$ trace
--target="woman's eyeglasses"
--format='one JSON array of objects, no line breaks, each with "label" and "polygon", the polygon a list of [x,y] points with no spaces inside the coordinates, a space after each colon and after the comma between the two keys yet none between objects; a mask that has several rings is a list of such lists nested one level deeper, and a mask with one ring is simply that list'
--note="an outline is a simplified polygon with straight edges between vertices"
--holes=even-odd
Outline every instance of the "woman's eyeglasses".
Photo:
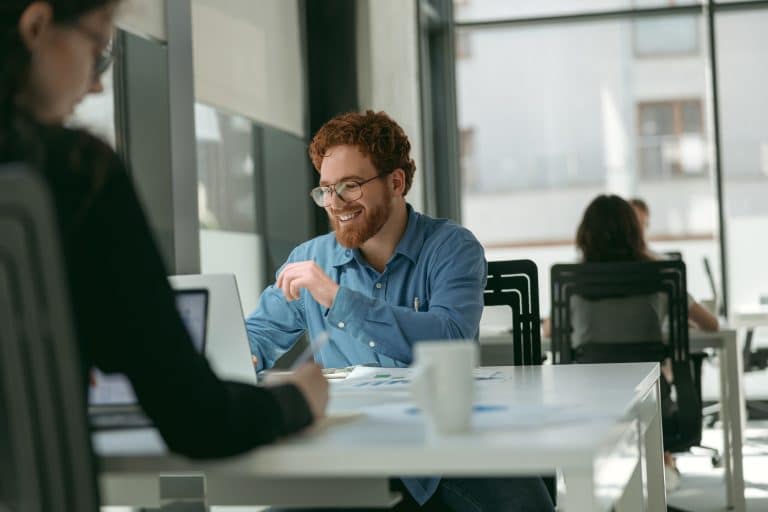
[{"label": "woman's eyeglasses", "polygon": [[106,72],[114,61],[113,43],[113,39],[109,39],[105,44],[104,38],[99,34],[78,23],[70,25],[81,34],[88,38],[97,46],[104,46],[103,50],[94,58],[94,78],[98,78]]}]

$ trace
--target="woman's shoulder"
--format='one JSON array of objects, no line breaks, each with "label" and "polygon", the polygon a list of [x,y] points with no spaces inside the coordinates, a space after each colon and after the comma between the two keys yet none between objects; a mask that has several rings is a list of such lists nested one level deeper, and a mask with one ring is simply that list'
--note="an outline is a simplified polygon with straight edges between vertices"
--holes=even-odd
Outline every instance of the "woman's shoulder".
[{"label": "woman's shoulder", "polygon": [[38,126],[38,136],[44,147],[40,148],[45,152],[48,160],[47,165],[59,165],[71,171],[87,173],[99,167],[95,164],[103,163],[110,167],[116,164],[118,160],[116,153],[106,142],[85,130],[81,129],[58,126]]},{"label": "woman's shoulder", "polygon": [[28,161],[41,172],[52,185],[55,191],[68,195],[72,194],[82,196],[97,193],[108,182],[124,173],[124,166],[117,154],[106,142],[84,130],[55,126],[38,126],[29,152]]}]

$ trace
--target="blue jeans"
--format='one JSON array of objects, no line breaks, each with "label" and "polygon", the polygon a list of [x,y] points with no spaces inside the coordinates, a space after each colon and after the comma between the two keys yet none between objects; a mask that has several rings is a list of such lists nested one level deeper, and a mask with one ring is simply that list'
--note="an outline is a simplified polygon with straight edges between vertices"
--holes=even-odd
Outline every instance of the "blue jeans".
[{"label": "blue jeans", "polygon": [[[545,485],[540,477],[521,477],[517,478],[443,478],[433,496],[423,506],[419,506],[404,487],[398,478],[391,481],[392,489],[401,493],[403,497],[402,501],[391,510],[397,512],[554,512],[554,507]],[[386,509],[353,509],[361,512]],[[344,509],[345,512],[354,512],[352,509]],[[269,509],[273,512],[278,512],[279,509]],[[331,509],[320,509],[327,512]],[[288,509],[294,512],[298,509]]]},{"label": "blue jeans", "polygon": [[554,512],[554,506],[542,479],[538,477],[521,477],[517,478],[446,478],[442,479],[435,494],[424,506],[430,508],[435,504],[435,510],[442,510],[456,512]]}]

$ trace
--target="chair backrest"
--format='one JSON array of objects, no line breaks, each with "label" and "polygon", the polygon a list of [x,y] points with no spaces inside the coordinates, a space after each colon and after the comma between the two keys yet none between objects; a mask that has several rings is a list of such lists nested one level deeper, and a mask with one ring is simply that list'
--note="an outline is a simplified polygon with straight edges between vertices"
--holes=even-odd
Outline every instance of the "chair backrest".
[{"label": "chair backrest", "polygon": [[488,263],[488,278],[484,294],[484,303],[486,307],[505,305],[509,307],[512,317],[513,357],[513,364],[518,366],[523,365],[542,364],[541,347],[538,275],[537,266],[532,260],[510,260],[508,261],[493,261]]},{"label": "chair backrest", "polygon": [[[665,428],[665,447],[673,451],[685,450],[699,443],[701,438],[701,404],[694,380],[692,360],[689,351],[688,326],[688,303],[686,287],[686,270],[683,260],[669,260],[648,262],[565,264],[554,265],[551,270],[551,289],[552,305],[551,318],[553,359],[555,363],[584,362],[602,363],[613,362],[662,361],[669,356],[672,363],[678,410],[672,428]],[[638,297],[653,297],[662,294],[667,300],[659,302],[666,305],[666,317],[668,325],[667,344],[656,338],[645,342],[625,336],[625,332],[617,332],[617,337],[628,338],[632,342],[591,342],[587,340],[575,352],[572,345],[574,297],[579,297],[586,302],[617,301],[626,300],[630,308],[638,305],[630,299]],[[620,323],[611,318],[604,320],[614,324],[618,330],[628,331],[637,328],[626,319]]]},{"label": "chair backrest", "polygon": [[0,510],[42,512],[57,510],[98,511],[98,496],[85,403],[83,376],[69,309],[69,301],[51,198],[42,177],[19,164],[0,165]]},{"label": "chair backrest", "polygon": [[[641,296],[651,296],[661,293],[666,299],[666,315],[669,328],[667,344],[669,353],[673,361],[687,361],[689,357],[688,322],[688,308],[686,286],[686,271],[684,262],[680,260],[662,260],[649,262],[567,264],[555,264],[551,270],[551,291],[552,309],[551,313],[553,354],[555,363],[570,363],[573,358],[571,336],[573,332],[571,304],[574,296],[589,301],[626,299]],[[634,327],[625,325],[618,327],[626,330]]]}]

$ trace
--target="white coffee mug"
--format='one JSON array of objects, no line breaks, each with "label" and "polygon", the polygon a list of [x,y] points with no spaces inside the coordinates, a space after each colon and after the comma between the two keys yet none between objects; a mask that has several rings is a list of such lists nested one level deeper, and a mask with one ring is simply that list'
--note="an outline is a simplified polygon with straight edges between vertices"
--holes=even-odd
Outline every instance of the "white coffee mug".
[{"label": "white coffee mug", "polygon": [[477,342],[470,340],[442,340],[438,341],[423,341],[416,344],[414,351],[414,375],[412,381],[412,389],[416,403],[421,407],[425,421],[428,437],[463,434],[470,431],[474,396],[474,382],[473,371],[477,364],[478,356]]}]

